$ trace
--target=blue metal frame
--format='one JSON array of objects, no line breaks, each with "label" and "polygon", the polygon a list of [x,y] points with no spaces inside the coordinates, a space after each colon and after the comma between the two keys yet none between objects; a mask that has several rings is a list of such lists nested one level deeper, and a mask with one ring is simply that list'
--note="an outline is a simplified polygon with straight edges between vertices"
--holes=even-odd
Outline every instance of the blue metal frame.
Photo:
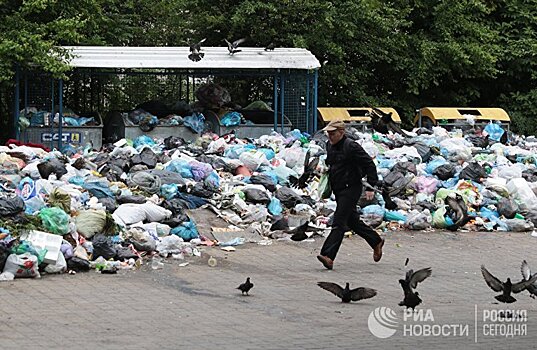
[{"label": "blue metal frame", "polygon": [[[272,77],[273,83],[273,90],[274,130],[284,133],[287,119],[285,114],[286,110],[291,113],[290,107],[285,103],[295,103],[300,107],[304,93],[306,106],[302,111],[297,114],[293,111],[293,116],[304,122],[300,125],[310,134],[316,133],[318,126],[317,116],[318,90],[318,69],[305,71],[301,70],[264,70],[242,71],[238,70],[216,71],[202,70],[194,72],[190,70],[182,70],[155,72],[157,71],[146,72],[115,69],[110,71],[102,70],[92,70],[90,75],[133,74],[131,75],[146,74],[187,75],[185,92],[181,84],[179,94],[186,93],[186,100],[190,103],[190,96],[196,85],[195,81],[196,77],[215,76],[233,76],[237,75],[246,76]],[[57,150],[63,150],[63,105],[64,83],[62,79],[57,80],[58,103],[55,105],[55,79],[51,78],[51,99],[50,132],[54,135],[54,109],[57,104],[59,117],[57,130],[58,134]],[[24,78],[21,82],[21,72],[18,65],[15,74],[15,85],[13,118],[15,122],[14,129],[16,138],[20,140],[19,117],[21,98],[20,94],[21,90],[20,83],[24,83],[24,97],[25,109],[28,102],[28,73],[24,71]],[[285,97],[287,84],[293,92],[293,79],[298,77],[305,79],[306,85],[300,96],[300,101],[291,100]],[[51,149],[54,143],[51,139]],[[280,119],[277,114],[281,113]]]},{"label": "blue metal frame", "polygon": [[17,64],[15,73],[15,77],[16,83],[15,81],[14,102],[13,118],[14,122],[14,134],[17,140],[21,139],[20,138],[19,118],[20,104],[20,69],[18,65]]}]

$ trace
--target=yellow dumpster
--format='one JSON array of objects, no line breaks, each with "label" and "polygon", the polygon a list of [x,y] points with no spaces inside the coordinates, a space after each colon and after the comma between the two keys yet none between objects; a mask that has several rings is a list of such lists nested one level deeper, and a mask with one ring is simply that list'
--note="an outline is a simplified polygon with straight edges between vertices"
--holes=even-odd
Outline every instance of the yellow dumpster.
[{"label": "yellow dumpster", "polygon": [[476,123],[480,124],[487,123],[491,121],[498,122],[508,127],[510,123],[510,118],[506,111],[500,108],[485,108],[463,107],[425,107],[418,110],[414,119],[414,124],[419,127],[420,126],[429,127],[437,125],[451,125],[460,124],[468,120],[468,121],[472,120]]},{"label": "yellow dumpster", "polygon": [[[372,112],[373,108],[367,107],[320,107],[317,109],[321,128],[333,120],[341,120],[350,125],[353,126],[367,125],[371,123],[371,117],[368,115]],[[402,123],[399,115],[395,109],[386,107],[378,107],[376,108],[387,114],[391,113],[393,121],[397,123]]]}]

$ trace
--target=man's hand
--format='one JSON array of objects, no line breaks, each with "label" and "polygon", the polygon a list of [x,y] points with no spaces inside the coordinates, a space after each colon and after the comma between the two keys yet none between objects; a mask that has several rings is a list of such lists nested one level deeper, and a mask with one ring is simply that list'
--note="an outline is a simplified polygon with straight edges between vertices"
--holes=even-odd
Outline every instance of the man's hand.
[{"label": "man's hand", "polygon": [[365,196],[366,200],[370,201],[374,198],[375,192],[373,191],[366,190],[365,192]]}]

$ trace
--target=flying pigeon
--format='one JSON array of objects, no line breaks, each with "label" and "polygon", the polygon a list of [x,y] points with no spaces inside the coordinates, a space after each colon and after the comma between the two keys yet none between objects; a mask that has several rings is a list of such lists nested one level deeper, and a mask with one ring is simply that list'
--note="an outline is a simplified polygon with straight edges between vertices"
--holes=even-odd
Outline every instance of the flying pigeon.
[{"label": "flying pigeon", "polygon": [[517,300],[511,296],[511,292],[518,293],[524,290],[529,286],[533,284],[537,281],[537,275],[532,276],[529,280],[524,280],[514,284],[513,285],[509,277],[506,282],[502,282],[494,276],[486,269],[484,265],[481,265],[481,271],[484,278],[488,286],[493,290],[497,292],[502,292],[502,294],[495,296],[495,299],[501,302],[506,303],[512,303]]},{"label": "flying pigeon", "polygon": [[417,305],[421,304],[422,300],[419,296],[419,293],[413,290],[416,288],[418,283],[422,282],[431,275],[432,271],[430,267],[422,269],[415,272],[412,269],[407,271],[405,279],[400,279],[399,282],[404,292],[404,299],[399,304],[400,306],[404,306],[407,308],[411,308],[414,310]]},{"label": "flying pigeon", "polygon": [[232,43],[231,43],[226,39],[224,39],[227,44],[229,53],[230,55],[234,55],[232,54],[243,51],[237,48],[240,44],[246,41],[246,38],[242,38],[237,40],[236,40]]},{"label": "flying pigeon", "polygon": [[[530,280],[533,277],[537,275],[537,273],[536,273],[532,275],[528,264],[525,259],[522,263],[521,267],[521,271],[523,278],[524,281]],[[530,294],[531,297],[535,299],[537,295],[537,282],[531,284],[526,288]]]},{"label": "flying pigeon", "polygon": [[317,285],[322,288],[332,293],[341,299],[343,303],[349,303],[352,301],[356,301],[371,298],[377,295],[377,291],[374,289],[362,287],[356,288],[351,290],[348,282],[344,288],[335,283],[329,282],[318,282]]},{"label": "flying pigeon", "polygon": [[402,130],[398,123],[395,122],[392,117],[392,112],[386,113],[381,110],[377,108],[372,108],[372,110],[369,114],[374,130],[381,133],[386,134],[390,131],[400,134],[403,136],[409,136],[404,130]]},{"label": "flying pigeon", "polygon": [[236,288],[242,291],[242,295],[248,295],[250,289],[253,288],[254,284],[250,282],[250,277],[247,277],[246,282],[241,284]]},{"label": "flying pigeon", "polygon": [[307,184],[311,178],[313,176],[319,162],[319,158],[317,157],[313,158],[310,163],[310,151],[308,150],[305,157],[304,164],[304,170],[302,175],[298,179],[293,176],[289,176],[289,182],[294,186],[302,189],[306,187]]},{"label": "flying pigeon", "polygon": [[197,43],[193,44],[190,45],[190,50],[191,54],[188,55],[188,58],[193,61],[195,62],[199,62],[204,56],[204,53],[200,52],[201,50],[201,44],[207,39],[205,38],[203,39]]}]

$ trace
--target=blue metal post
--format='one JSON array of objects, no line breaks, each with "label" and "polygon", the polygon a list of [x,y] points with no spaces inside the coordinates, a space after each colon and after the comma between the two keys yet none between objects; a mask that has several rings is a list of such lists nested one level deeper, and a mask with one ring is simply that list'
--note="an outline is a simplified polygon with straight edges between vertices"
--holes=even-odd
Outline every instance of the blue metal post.
[{"label": "blue metal post", "polygon": [[20,91],[20,69],[18,65],[16,67],[15,76],[15,80],[14,103],[13,117],[14,123],[14,134],[16,139],[19,140],[19,131],[20,133],[19,126],[19,120],[20,100],[19,102],[20,96],[19,97]]},{"label": "blue metal post", "polygon": [[310,102],[310,86],[311,78],[310,80],[310,75],[308,72],[306,82],[306,131],[311,134],[309,119],[310,119],[310,110],[309,106]]},{"label": "blue metal post", "polygon": [[274,131],[277,131],[277,124],[278,122],[277,118],[278,110],[278,77],[276,74],[273,78],[273,86],[274,94],[273,101],[274,119]]},{"label": "blue metal post", "polygon": [[284,114],[285,96],[284,98],[285,92],[285,79],[281,77],[281,87],[280,91],[281,97],[281,131],[282,135],[284,131]]},{"label": "blue metal post", "polygon": [[[54,121],[54,80],[51,76],[51,111],[49,117],[48,115],[49,120],[48,121],[49,125],[50,135],[54,135],[53,125]],[[50,148],[52,149],[54,148],[53,143],[53,137],[51,137],[50,142]]]},{"label": "blue metal post", "polygon": [[59,117],[58,138],[58,150],[61,152],[63,148],[62,142],[63,128],[63,80],[59,78],[58,85],[59,109]]},{"label": "blue metal post", "polygon": [[317,114],[318,98],[318,70],[316,69],[314,74],[314,78],[313,107],[313,129],[314,134],[317,130],[318,126]]}]

